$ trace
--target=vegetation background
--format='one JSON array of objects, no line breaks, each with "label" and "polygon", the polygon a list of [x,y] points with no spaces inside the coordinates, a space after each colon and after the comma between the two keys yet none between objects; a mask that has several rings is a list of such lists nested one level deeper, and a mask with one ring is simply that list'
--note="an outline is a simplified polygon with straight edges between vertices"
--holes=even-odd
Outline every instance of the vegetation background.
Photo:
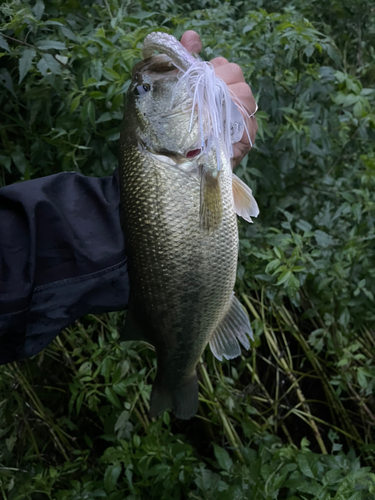
[{"label": "vegetation background", "polygon": [[207,59],[220,55],[240,64],[259,104],[257,145],[236,172],[252,187],[262,212],[253,226],[240,222],[241,243],[236,291],[249,314],[256,337],[251,350],[232,362],[218,363],[207,350],[199,367],[200,401],[198,416],[189,422],[178,421],[168,412],[152,423],[146,414],[155,367],[155,354],[147,344],[119,343],[117,325],[124,323],[124,313],[85,317],[65,331],[37,357],[0,368],[0,497],[5,500],[170,499],[362,500],[375,498],[375,430],[375,329],[375,152],[375,3],[369,0],[266,0],[226,1],[122,0],[13,0],[0,3],[0,186],[70,169],[94,176],[110,175],[116,166],[123,96],[128,86],[132,66],[140,57],[143,37],[158,28],[179,37],[188,28],[200,32]]}]

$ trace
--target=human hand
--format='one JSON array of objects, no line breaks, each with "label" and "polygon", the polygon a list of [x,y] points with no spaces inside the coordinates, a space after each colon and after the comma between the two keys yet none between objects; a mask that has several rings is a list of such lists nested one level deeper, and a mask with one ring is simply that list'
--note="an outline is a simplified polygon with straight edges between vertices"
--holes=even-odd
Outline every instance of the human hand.
[{"label": "human hand", "polygon": [[[230,63],[227,59],[218,56],[210,61],[214,68],[216,75],[220,77],[227,85],[230,90],[243,105],[250,115],[254,113],[257,107],[253,95],[249,86],[245,81],[241,67],[234,63]],[[244,118],[250,136],[250,140],[245,130],[241,140],[233,145],[233,149],[232,168],[238,165],[248,153],[254,143],[256,134],[258,127],[255,116],[245,117]],[[189,52],[198,54],[202,49],[202,44],[199,35],[194,31],[186,31],[181,38],[181,43]]]}]

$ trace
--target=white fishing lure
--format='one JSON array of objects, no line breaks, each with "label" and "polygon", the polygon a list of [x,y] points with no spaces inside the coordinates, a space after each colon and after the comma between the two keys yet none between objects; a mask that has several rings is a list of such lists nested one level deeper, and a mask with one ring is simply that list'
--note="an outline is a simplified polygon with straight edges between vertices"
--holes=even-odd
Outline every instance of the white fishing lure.
[{"label": "white fishing lure", "polygon": [[[232,144],[240,141],[245,130],[252,145],[248,129],[241,113],[248,118],[254,115],[257,108],[251,116],[244,107],[242,103],[238,101],[222,79],[216,75],[212,64],[201,60],[190,54],[183,45],[172,36],[162,32],[155,32],[150,34],[145,38],[143,46],[143,56],[148,57],[152,55],[154,50],[158,50],[170,57],[174,65],[180,70],[179,81],[176,86],[175,95],[180,85],[185,85],[193,101],[190,125],[191,130],[194,117],[194,110],[198,109],[198,120],[200,148],[207,157],[213,145],[216,149],[217,163],[217,170],[221,169],[221,157],[220,153],[221,147],[228,162],[233,156]],[[173,107],[173,98],[170,106]]]}]

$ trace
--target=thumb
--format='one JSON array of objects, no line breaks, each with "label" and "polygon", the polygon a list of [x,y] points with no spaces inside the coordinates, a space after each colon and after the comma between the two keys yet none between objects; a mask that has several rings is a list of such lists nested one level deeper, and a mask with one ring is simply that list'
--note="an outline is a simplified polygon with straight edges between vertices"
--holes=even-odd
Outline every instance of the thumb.
[{"label": "thumb", "polygon": [[181,39],[181,43],[190,53],[194,53],[198,54],[202,49],[202,43],[199,36],[195,31],[189,30],[182,35]]}]

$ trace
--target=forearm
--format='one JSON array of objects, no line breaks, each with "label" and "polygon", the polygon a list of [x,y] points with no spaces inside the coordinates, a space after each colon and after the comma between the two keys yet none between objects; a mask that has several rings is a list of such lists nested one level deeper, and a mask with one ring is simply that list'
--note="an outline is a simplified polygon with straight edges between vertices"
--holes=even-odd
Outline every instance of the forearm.
[{"label": "forearm", "polygon": [[64,328],[84,314],[123,309],[128,303],[128,283],[125,251],[119,216],[119,197],[117,177],[93,178],[74,173],[62,173],[55,175],[5,187],[0,190],[0,364],[9,362],[24,356],[31,356],[43,349]]}]

